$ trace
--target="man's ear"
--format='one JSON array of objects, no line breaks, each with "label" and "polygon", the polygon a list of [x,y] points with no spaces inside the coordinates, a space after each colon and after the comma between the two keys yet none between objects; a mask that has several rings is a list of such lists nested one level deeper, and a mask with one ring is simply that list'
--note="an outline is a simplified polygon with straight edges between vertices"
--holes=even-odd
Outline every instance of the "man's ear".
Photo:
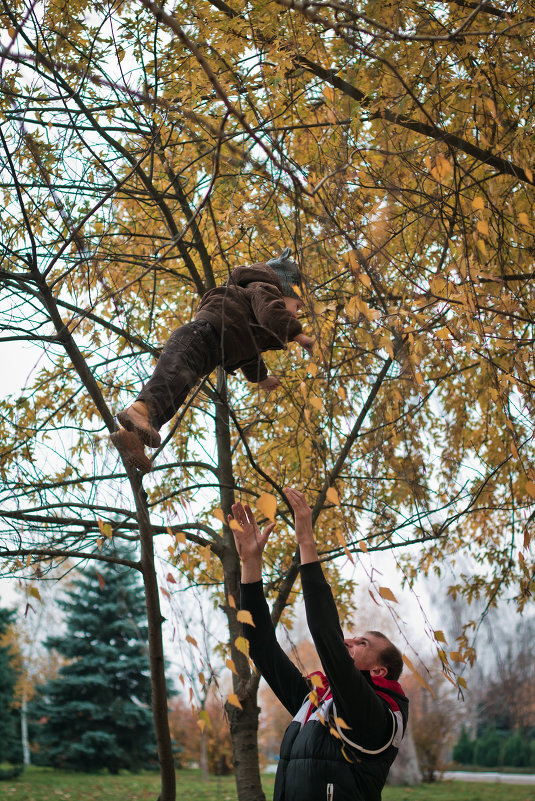
[{"label": "man's ear", "polygon": [[378,666],[370,670],[370,674],[372,677],[381,678],[385,678],[388,672],[388,669],[384,666]]}]

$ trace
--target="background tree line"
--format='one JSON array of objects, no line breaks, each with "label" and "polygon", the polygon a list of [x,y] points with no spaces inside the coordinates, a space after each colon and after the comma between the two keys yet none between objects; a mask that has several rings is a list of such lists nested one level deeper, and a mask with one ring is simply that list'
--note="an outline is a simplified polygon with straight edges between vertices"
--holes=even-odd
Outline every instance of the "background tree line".
[{"label": "background tree line", "polygon": [[[328,575],[346,612],[351,586],[339,573],[339,555],[359,563],[378,602],[393,596],[371,570],[375,551],[395,551],[408,587],[421,573],[451,571],[451,593],[491,604],[507,592],[522,611],[534,588],[531,543],[535,472],[533,465],[533,18],[529,3],[346,4],[286,2],[187,2],[165,10],[149,1],[96,4],[89,15],[85,4],[52,2],[44,6],[2,0],[1,11],[0,181],[3,195],[1,270],[2,346],[32,345],[37,366],[19,394],[2,399],[0,409],[2,526],[0,548],[5,572],[36,581],[72,560],[112,561],[140,573],[144,586],[154,722],[162,779],[161,801],[174,801],[174,756],[168,722],[160,592],[179,598],[182,588],[166,578],[175,566],[187,586],[205,586],[227,617],[221,639],[234,680],[228,707],[239,798],[262,799],[256,755],[257,675],[251,674],[237,609],[239,566],[226,516],[237,494],[280,525],[266,562],[266,583],[275,622],[286,619],[298,591],[298,565],[283,487],[291,483],[307,493]],[[297,347],[270,358],[270,368],[283,377],[283,389],[269,398],[220,371],[201,384],[170,431],[147,480],[119,464],[106,436],[114,427],[113,412],[140,387],[171,330],[191,317],[200,294],[226,278],[231,267],[267,258],[290,242],[309,281],[305,301],[308,329],[319,341],[312,361],[306,361]],[[447,676],[462,690],[458,659],[472,662],[474,620],[468,619],[453,646],[429,625],[426,631]],[[102,547],[109,540],[141,543],[137,558],[108,557]],[[456,559],[471,551],[475,569],[467,576],[456,570]],[[408,664],[423,673],[408,645]]]}]

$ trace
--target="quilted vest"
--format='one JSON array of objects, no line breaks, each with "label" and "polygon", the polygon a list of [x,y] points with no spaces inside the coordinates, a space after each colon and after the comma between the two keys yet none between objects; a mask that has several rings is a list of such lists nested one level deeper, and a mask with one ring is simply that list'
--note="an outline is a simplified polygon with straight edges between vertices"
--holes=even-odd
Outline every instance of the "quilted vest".
[{"label": "quilted vest", "polygon": [[307,698],[287,729],[281,744],[273,801],[380,801],[382,789],[386,781],[389,769],[396,756],[407,722],[407,699],[389,686],[397,683],[386,680],[374,681],[374,689],[387,703],[392,719],[392,729],[387,740],[382,747],[376,750],[368,750],[350,739],[351,731],[342,728],[328,685],[317,707]]}]

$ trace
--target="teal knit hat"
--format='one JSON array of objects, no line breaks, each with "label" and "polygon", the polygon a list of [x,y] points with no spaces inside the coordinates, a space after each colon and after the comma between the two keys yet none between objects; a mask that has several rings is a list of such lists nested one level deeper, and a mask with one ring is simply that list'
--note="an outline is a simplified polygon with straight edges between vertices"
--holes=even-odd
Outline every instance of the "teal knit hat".
[{"label": "teal knit hat", "polygon": [[274,271],[281,282],[283,295],[289,297],[300,298],[293,288],[295,285],[300,286],[303,281],[303,276],[295,262],[288,258],[291,253],[291,249],[287,246],[278,257],[273,258],[266,262]]}]

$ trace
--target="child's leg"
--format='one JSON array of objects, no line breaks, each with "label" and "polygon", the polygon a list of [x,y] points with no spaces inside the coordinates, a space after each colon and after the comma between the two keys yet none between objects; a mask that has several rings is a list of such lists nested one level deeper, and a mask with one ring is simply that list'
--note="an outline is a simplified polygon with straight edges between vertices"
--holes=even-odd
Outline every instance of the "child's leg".
[{"label": "child's leg", "polygon": [[[156,431],[175,414],[186,398],[190,390],[202,376],[209,374],[221,362],[221,350],[219,333],[207,321],[199,320],[184,325],[174,331],[164,347],[153,374],[136,399],[135,403],[145,403],[149,417],[149,422]],[[130,410],[125,410],[122,416]]]}]

